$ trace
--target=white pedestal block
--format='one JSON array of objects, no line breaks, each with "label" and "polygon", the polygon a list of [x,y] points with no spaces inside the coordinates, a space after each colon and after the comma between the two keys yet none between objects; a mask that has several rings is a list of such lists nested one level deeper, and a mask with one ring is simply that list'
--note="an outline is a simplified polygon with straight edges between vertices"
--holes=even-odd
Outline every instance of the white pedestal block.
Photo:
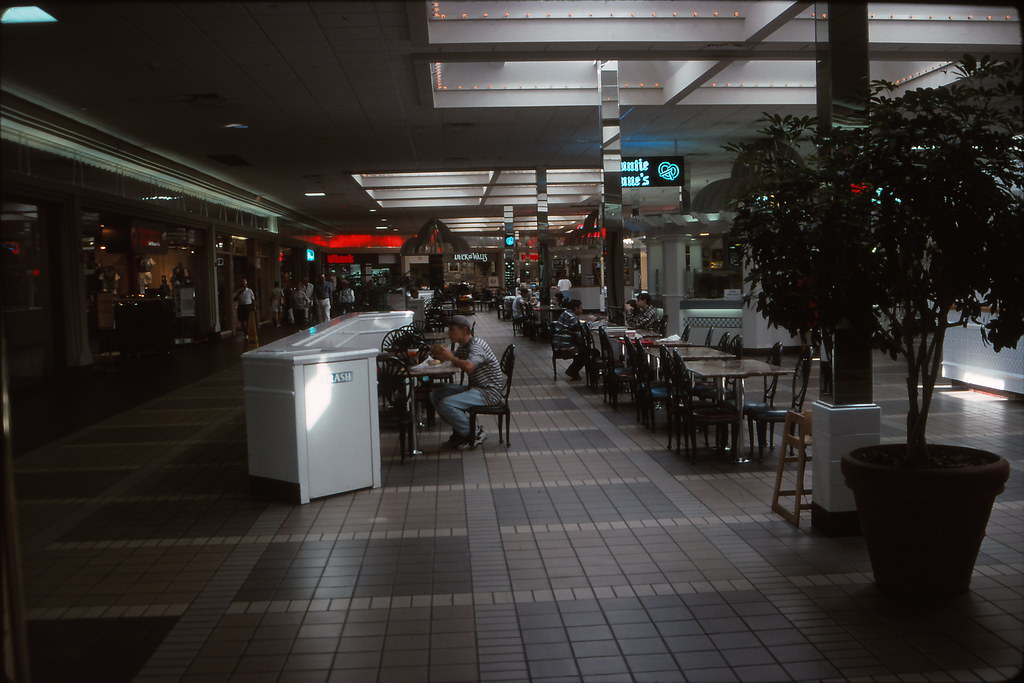
[{"label": "white pedestal block", "polygon": [[852,491],[845,485],[840,467],[842,456],[858,447],[874,445],[880,442],[881,409],[878,405],[833,406],[817,401],[813,403],[813,458],[812,462],[813,482],[813,495],[812,526],[848,527],[848,523],[829,523],[826,518],[830,516],[836,519],[843,516],[855,514],[856,507]]},{"label": "white pedestal block", "polygon": [[414,315],[410,310],[385,313],[358,313],[339,317],[242,354],[250,483],[254,491],[284,498],[291,502],[308,503],[311,499],[363,488],[381,486],[380,443],[375,360],[383,337],[391,330],[410,323]]}]

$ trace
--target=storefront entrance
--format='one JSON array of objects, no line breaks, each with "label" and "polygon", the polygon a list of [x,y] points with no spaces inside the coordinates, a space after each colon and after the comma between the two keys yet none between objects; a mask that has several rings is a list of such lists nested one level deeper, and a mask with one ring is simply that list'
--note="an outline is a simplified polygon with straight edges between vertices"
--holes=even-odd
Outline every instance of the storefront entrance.
[{"label": "storefront entrance", "polygon": [[57,243],[58,220],[56,210],[43,204],[25,203],[3,199],[0,226],[0,287],[2,291],[2,309],[7,363],[11,378],[51,376],[63,367],[62,335],[54,333],[62,310],[56,305],[51,282],[51,273],[58,272],[53,261],[55,257],[49,246]]}]

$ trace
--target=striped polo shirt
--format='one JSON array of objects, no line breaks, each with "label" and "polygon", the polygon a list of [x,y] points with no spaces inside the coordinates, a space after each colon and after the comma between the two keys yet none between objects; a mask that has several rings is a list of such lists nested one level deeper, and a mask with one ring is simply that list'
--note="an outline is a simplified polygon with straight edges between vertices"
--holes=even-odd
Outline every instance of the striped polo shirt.
[{"label": "striped polo shirt", "polygon": [[474,336],[467,345],[458,347],[455,353],[457,358],[470,360],[474,365],[474,369],[469,376],[469,386],[480,390],[488,405],[496,405],[501,402],[505,379],[500,367],[499,361],[487,342]]}]

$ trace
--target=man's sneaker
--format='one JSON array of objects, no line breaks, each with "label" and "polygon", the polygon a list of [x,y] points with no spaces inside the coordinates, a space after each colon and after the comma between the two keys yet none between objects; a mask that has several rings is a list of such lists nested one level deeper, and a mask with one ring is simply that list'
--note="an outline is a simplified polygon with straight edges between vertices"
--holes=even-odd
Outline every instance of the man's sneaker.
[{"label": "man's sneaker", "polygon": [[487,436],[482,427],[478,426],[474,437],[468,438],[461,444],[457,446],[460,450],[472,450],[487,440]]},{"label": "man's sneaker", "polygon": [[464,437],[453,432],[447,441],[441,444],[443,449],[453,449],[459,447],[467,441],[467,437]]}]

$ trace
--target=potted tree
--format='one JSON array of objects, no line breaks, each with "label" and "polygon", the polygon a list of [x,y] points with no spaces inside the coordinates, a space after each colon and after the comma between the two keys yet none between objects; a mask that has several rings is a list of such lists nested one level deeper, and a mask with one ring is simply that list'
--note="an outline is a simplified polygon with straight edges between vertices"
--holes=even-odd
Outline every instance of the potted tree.
[{"label": "potted tree", "polygon": [[[906,596],[928,596],[966,592],[993,501],[1009,475],[1009,462],[995,454],[964,447],[928,444],[926,430],[934,389],[940,374],[945,331],[953,326],[980,325],[982,337],[996,350],[1015,346],[1024,332],[1024,229],[1024,128],[1021,109],[1021,64],[966,57],[954,66],[957,81],[945,87],[910,90],[898,95],[895,83],[873,82],[865,121],[857,128],[817,130],[814,119],[770,116],[759,140],[728,146],[753,172],[753,178],[736,202],[733,237],[744,245],[751,291],[747,296],[770,322],[795,334],[818,328],[828,338],[844,329],[856,330],[892,357],[906,361],[907,443],[858,449],[842,458],[843,475],[854,494],[877,585],[886,592]],[[806,162],[795,152],[811,149]]]}]

